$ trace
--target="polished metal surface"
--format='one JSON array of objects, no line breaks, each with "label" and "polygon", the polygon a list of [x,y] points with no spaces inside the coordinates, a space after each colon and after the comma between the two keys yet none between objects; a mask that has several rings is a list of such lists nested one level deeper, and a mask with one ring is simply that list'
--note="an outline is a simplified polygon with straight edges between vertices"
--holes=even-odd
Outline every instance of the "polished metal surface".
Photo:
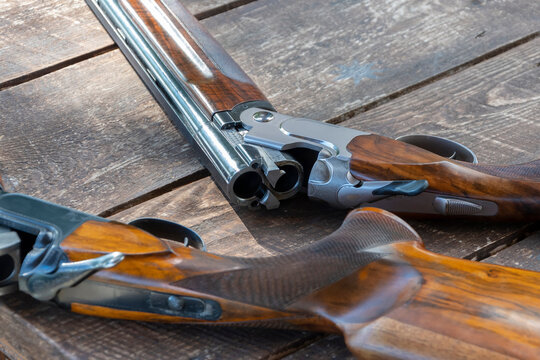
[{"label": "polished metal surface", "polygon": [[[295,159],[260,147],[246,144],[243,140],[242,128],[232,112],[206,113],[199,102],[200,97],[184,85],[167,54],[153,38],[136,12],[124,8],[118,0],[87,0],[89,5],[117,43],[133,66],[172,120],[201,154],[201,160],[210,172],[218,185],[232,203],[248,206],[257,206],[261,204],[269,208],[279,207],[279,200],[293,196],[301,189],[302,167]],[[178,35],[173,40],[184,49],[203,74],[207,70],[203,61],[197,62],[197,55],[188,44],[183,44],[182,36]],[[284,167],[298,174],[298,180],[288,188],[274,189],[287,172],[281,169]],[[154,16],[163,20],[162,24],[167,25],[167,20],[159,7],[152,5],[150,1],[148,5]],[[175,28],[171,25],[167,32],[175,35]]]},{"label": "polished metal surface", "polygon": [[[425,214],[446,215],[461,215],[454,211],[459,204],[467,203],[468,210],[466,215],[471,216],[495,216],[498,212],[498,207],[496,203],[485,200],[447,196],[443,197],[439,194],[428,191],[412,197],[408,197],[400,195],[379,200],[372,203],[373,206],[382,208],[391,212]],[[447,207],[450,202],[451,210]]]},{"label": "polished metal surface", "polygon": [[121,310],[134,311],[180,317],[207,320],[213,321],[219,319],[222,313],[221,306],[217,301],[190,296],[176,295],[154,291],[145,288],[129,287],[99,282],[88,279],[75,286],[65,288],[59,291],[56,300],[58,303],[68,305],[72,303],[79,303]]},{"label": "polished metal surface", "polygon": [[273,121],[261,122],[255,120],[255,114],[265,110],[256,108],[250,108],[241,113],[240,118],[243,125],[248,131],[244,138],[245,142],[251,144],[283,151],[291,150],[297,148],[301,148],[314,150],[318,152],[324,149],[334,156],[344,160],[349,160],[351,156],[347,149],[347,145],[355,136],[368,135],[370,134],[357,130],[309,119],[292,117],[274,112],[270,112],[273,116]]},{"label": "polished metal surface", "polygon": [[23,274],[26,281],[26,292],[35,298],[43,301],[48,300],[52,300],[61,289],[70,287],[78,283],[93,273],[99,270],[110,268],[115,266],[124,259],[124,255],[119,252],[114,252],[99,257],[87,260],[75,262],[63,262],[54,272],[48,272],[49,269],[37,267],[31,274]]},{"label": "polished metal surface", "polygon": [[0,296],[8,294],[18,290],[18,276],[21,264],[20,253],[20,239],[17,233],[6,227],[0,226]]},{"label": "polished metal surface", "polygon": [[253,117],[254,120],[260,122],[268,122],[274,119],[274,115],[267,111],[259,111],[254,114]]},{"label": "polished metal surface", "polygon": [[[311,199],[324,202],[336,208],[351,208],[389,197],[389,195],[376,195],[375,191],[393,183],[393,180],[381,181],[368,181],[362,182],[356,179],[350,174],[349,167],[351,155],[346,146],[357,136],[369,135],[369,133],[313,120],[288,116],[251,107],[240,114],[243,126],[249,130],[243,139],[248,143],[281,151],[286,151],[303,149],[316,151],[318,155],[316,161],[312,166],[307,184],[307,194]],[[259,121],[264,116],[260,114],[265,112],[264,119],[271,119],[267,121]]]}]

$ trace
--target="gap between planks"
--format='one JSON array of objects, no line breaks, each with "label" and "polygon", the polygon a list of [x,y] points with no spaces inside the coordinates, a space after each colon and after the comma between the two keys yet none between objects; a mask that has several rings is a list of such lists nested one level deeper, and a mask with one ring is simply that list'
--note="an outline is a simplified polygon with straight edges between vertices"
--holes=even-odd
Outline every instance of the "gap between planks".
[{"label": "gap between planks", "polygon": [[208,18],[214,16],[218,15],[239,7],[253,2],[258,1],[259,0],[236,0],[229,3],[225,4],[222,5],[212,9],[204,11],[196,15],[197,20],[203,20]]},{"label": "gap between planks", "polygon": [[[0,91],[10,88],[41,77],[56,71],[103,54],[114,50],[118,49],[117,45],[114,43],[109,45],[102,47],[81,55],[61,61],[57,63],[15,78],[0,83]],[[258,0],[236,0],[209,10],[203,11],[194,15],[199,21],[212,17]]]},{"label": "gap between planks", "polygon": [[[325,121],[335,124],[348,120],[357,115],[368,111],[437,81],[448,77],[535,39],[539,36],[539,31],[507,44],[464,63],[374,101],[351,110]],[[207,170],[200,170],[190,175],[176,180],[166,185],[137,197],[125,203],[120,204],[101,212],[99,216],[108,217],[149,200],[209,176]],[[35,79],[69,66],[117,49],[115,43],[81,55],[7,81],[0,84],[0,91]],[[506,248],[515,244],[524,239],[533,232],[539,229],[538,224],[530,224],[494,243],[478,249],[463,258],[478,261],[489,257]],[[328,336],[321,334],[316,334],[296,342],[291,343],[265,358],[269,359],[280,359],[300,350]],[[238,0],[195,15],[200,21],[258,0]],[[0,352],[0,360],[10,360]]]},{"label": "gap between planks", "polygon": [[[366,112],[379,106],[433,83],[453,75],[508,51],[535,39],[540,35],[540,32],[535,32],[522,38],[510,43],[504,45],[475,58],[414,84],[371,102],[324,121],[333,124],[338,124],[354,117],[359,114]],[[536,65],[540,66],[540,63]]]},{"label": "gap between planks", "polygon": [[120,212],[138,205],[172,191],[181,187],[210,176],[209,172],[204,168],[184,177],[183,177],[161,187],[160,187],[136,197],[126,202],[105,210],[97,215],[101,217],[110,217]]},{"label": "gap between planks", "polygon": [[321,340],[327,336],[327,334],[317,333],[313,333],[313,335],[303,338],[301,338],[296,341],[292,342],[288,344],[284,347],[278,349],[274,352],[269,354],[269,355],[262,358],[259,360],[276,360],[281,359],[298,351],[308,346]]}]

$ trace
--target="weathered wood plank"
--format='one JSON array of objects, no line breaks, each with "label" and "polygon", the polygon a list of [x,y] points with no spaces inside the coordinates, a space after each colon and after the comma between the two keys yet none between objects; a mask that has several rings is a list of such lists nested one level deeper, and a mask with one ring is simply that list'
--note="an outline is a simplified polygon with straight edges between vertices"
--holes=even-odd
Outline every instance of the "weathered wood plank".
[{"label": "weathered wood plank", "polygon": [[540,271],[540,232],[536,232],[515,244],[508,247],[496,253],[492,256],[484,260],[486,262],[501,265],[536,271]]},{"label": "weathered wood plank", "polygon": [[255,2],[204,21],[203,22],[261,88],[280,111],[322,120],[330,119],[406,88],[540,30],[537,15],[540,11],[540,3],[527,1],[478,1],[462,0],[449,2],[445,1],[404,0],[396,1],[338,1],[312,0],[307,6],[303,1],[268,0]]},{"label": "weathered wood plank", "polygon": [[[438,74],[539,30],[534,15],[539,9],[537,3],[509,1],[472,2],[464,0],[452,3],[440,2],[426,4],[422,1],[380,2],[347,1],[330,3],[320,0],[306,7],[302,2],[274,1],[258,1],[204,21],[210,30],[269,94],[278,93],[272,99],[280,109],[305,115],[320,119],[334,117]],[[111,45],[110,41],[81,0],[69,5],[51,4],[41,8],[33,1],[5,3],[2,16],[5,46],[0,58],[7,63],[0,68],[11,75],[0,75],[0,83],[5,81]],[[193,13],[212,13],[213,9],[230,7],[246,1],[217,0],[204,2],[190,1],[186,3]],[[334,106],[320,108],[313,105],[320,103],[323,98],[325,103],[332,102]],[[69,26],[78,21],[86,27]],[[28,30],[27,24],[42,24]]]},{"label": "weathered wood plank", "polygon": [[[0,117],[2,124],[2,131],[0,135],[0,168],[8,189],[27,193],[83,210],[97,213],[181,178],[188,176],[202,169],[189,147],[166,118],[159,107],[119,52],[115,51],[83,62],[33,81],[0,92]],[[105,74],[115,74],[106,82],[101,76]],[[118,117],[120,108],[124,115]]]},{"label": "weathered wood plank", "polygon": [[[53,69],[61,64],[96,52],[113,44],[111,40],[83,0],[74,0],[68,1],[54,0],[45,2],[38,0],[10,0],[0,2],[0,61],[0,89],[3,83],[12,83],[17,79],[47,68]],[[237,0],[184,0],[183,2],[191,12],[199,16],[212,13],[219,9],[224,10],[240,2]]]},{"label": "weathered wood plank", "polygon": [[431,84],[339,124],[392,137],[408,134],[421,133],[446,137],[463,143],[477,153],[480,163],[516,163],[530,161],[538,158],[540,154],[538,139],[540,128],[538,117],[540,110],[540,73],[538,69],[538,59],[540,55],[540,38],[530,42],[455,75]]}]

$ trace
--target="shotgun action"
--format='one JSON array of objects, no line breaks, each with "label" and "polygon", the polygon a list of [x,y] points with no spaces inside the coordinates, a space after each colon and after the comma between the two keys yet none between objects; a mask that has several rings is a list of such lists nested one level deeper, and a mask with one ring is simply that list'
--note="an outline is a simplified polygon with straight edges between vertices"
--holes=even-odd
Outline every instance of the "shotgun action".
[{"label": "shotgun action", "polygon": [[540,218],[540,160],[526,164],[503,166],[477,165],[475,156],[467,147],[446,139],[430,136],[409,136],[399,141],[369,133],[312,120],[278,114],[259,89],[217,42],[177,0],[86,0],[89,5],[172,121],[199,152],[203,163],[231,203],[254,207],[262,205],[270,209],[279,207],[280,202],[304,190],[311,199],[325,202],[337,208],[351,208],[366,204],[399,213],[426,216],[465,216],[533,220]]},{"label": "shotgun action", "polygon": [[[144,219],[128,225],[83,213],[21,194],[1,193],[0,198],[0,294],[7,294],[18,289],[40,300],[54,302],[76,313],[111,318],[161,322],[261,326],[339,333],[343,334],[350,350],[360,358],[459,358],[459,351],[482,358],[505,356],[534,359],[540,356],[540,273],[439,256],[425,250],[417,234],[403,220],[383,210],[368,208],[352,211],[339,229],[321,241],[288,254],[261,258],[245,258],[215,255],[203,251],[202,241],[190,230],[164,220]],[[149,232],[163,238],[177,238],[180,242],[160,239]]]}]

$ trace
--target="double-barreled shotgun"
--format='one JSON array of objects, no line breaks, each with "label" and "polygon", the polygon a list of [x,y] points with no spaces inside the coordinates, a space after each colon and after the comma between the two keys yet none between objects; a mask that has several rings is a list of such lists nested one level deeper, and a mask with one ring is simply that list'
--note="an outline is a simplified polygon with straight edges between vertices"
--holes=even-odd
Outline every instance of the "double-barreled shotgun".
[{"label": "double-barreled shotgun", "polygon": [[366,204],[398,213],[420,216],[462,216],[531,220],[540,218],[540,159],[527,164],[500,166],[477,164],[475,155],[467,147],[444,138],[418,135],[403,137],[400,141],[369,133],[313,120],[292,117],[278,113],[253,82],[224,50],[177,0],[87,0],[89,5],[172,121],[200,153],[202,161],[222,191],[231,203],[254,207],[262,205],[269,209],[278,207],[281,201],[305,190],[311,199],[322,201],[339,208],[353,208]]},{"label": "double-barreled shotgun", "polygon": [[[352,211],[338,230],[312,245],[289,254],[260,258],[240,258],[206,253],[198,235],[180,225],[159,219],[140,219],[129,225],[118,223],[19,194],[0,192],[0,295],[20,290],[40,300],[52,301],[77,313],[110,318],[183,323],[276,327],[343,334],[350,350],[359,358],[437,359],[478,358],[486,359],[519,358],[539,359],[540,355],[540,273],[440,256],[425,250],[418,235],[403,221],[387,211],[369,208]],[[161,238],[178,239],[182,242],[167,241]]]}]

